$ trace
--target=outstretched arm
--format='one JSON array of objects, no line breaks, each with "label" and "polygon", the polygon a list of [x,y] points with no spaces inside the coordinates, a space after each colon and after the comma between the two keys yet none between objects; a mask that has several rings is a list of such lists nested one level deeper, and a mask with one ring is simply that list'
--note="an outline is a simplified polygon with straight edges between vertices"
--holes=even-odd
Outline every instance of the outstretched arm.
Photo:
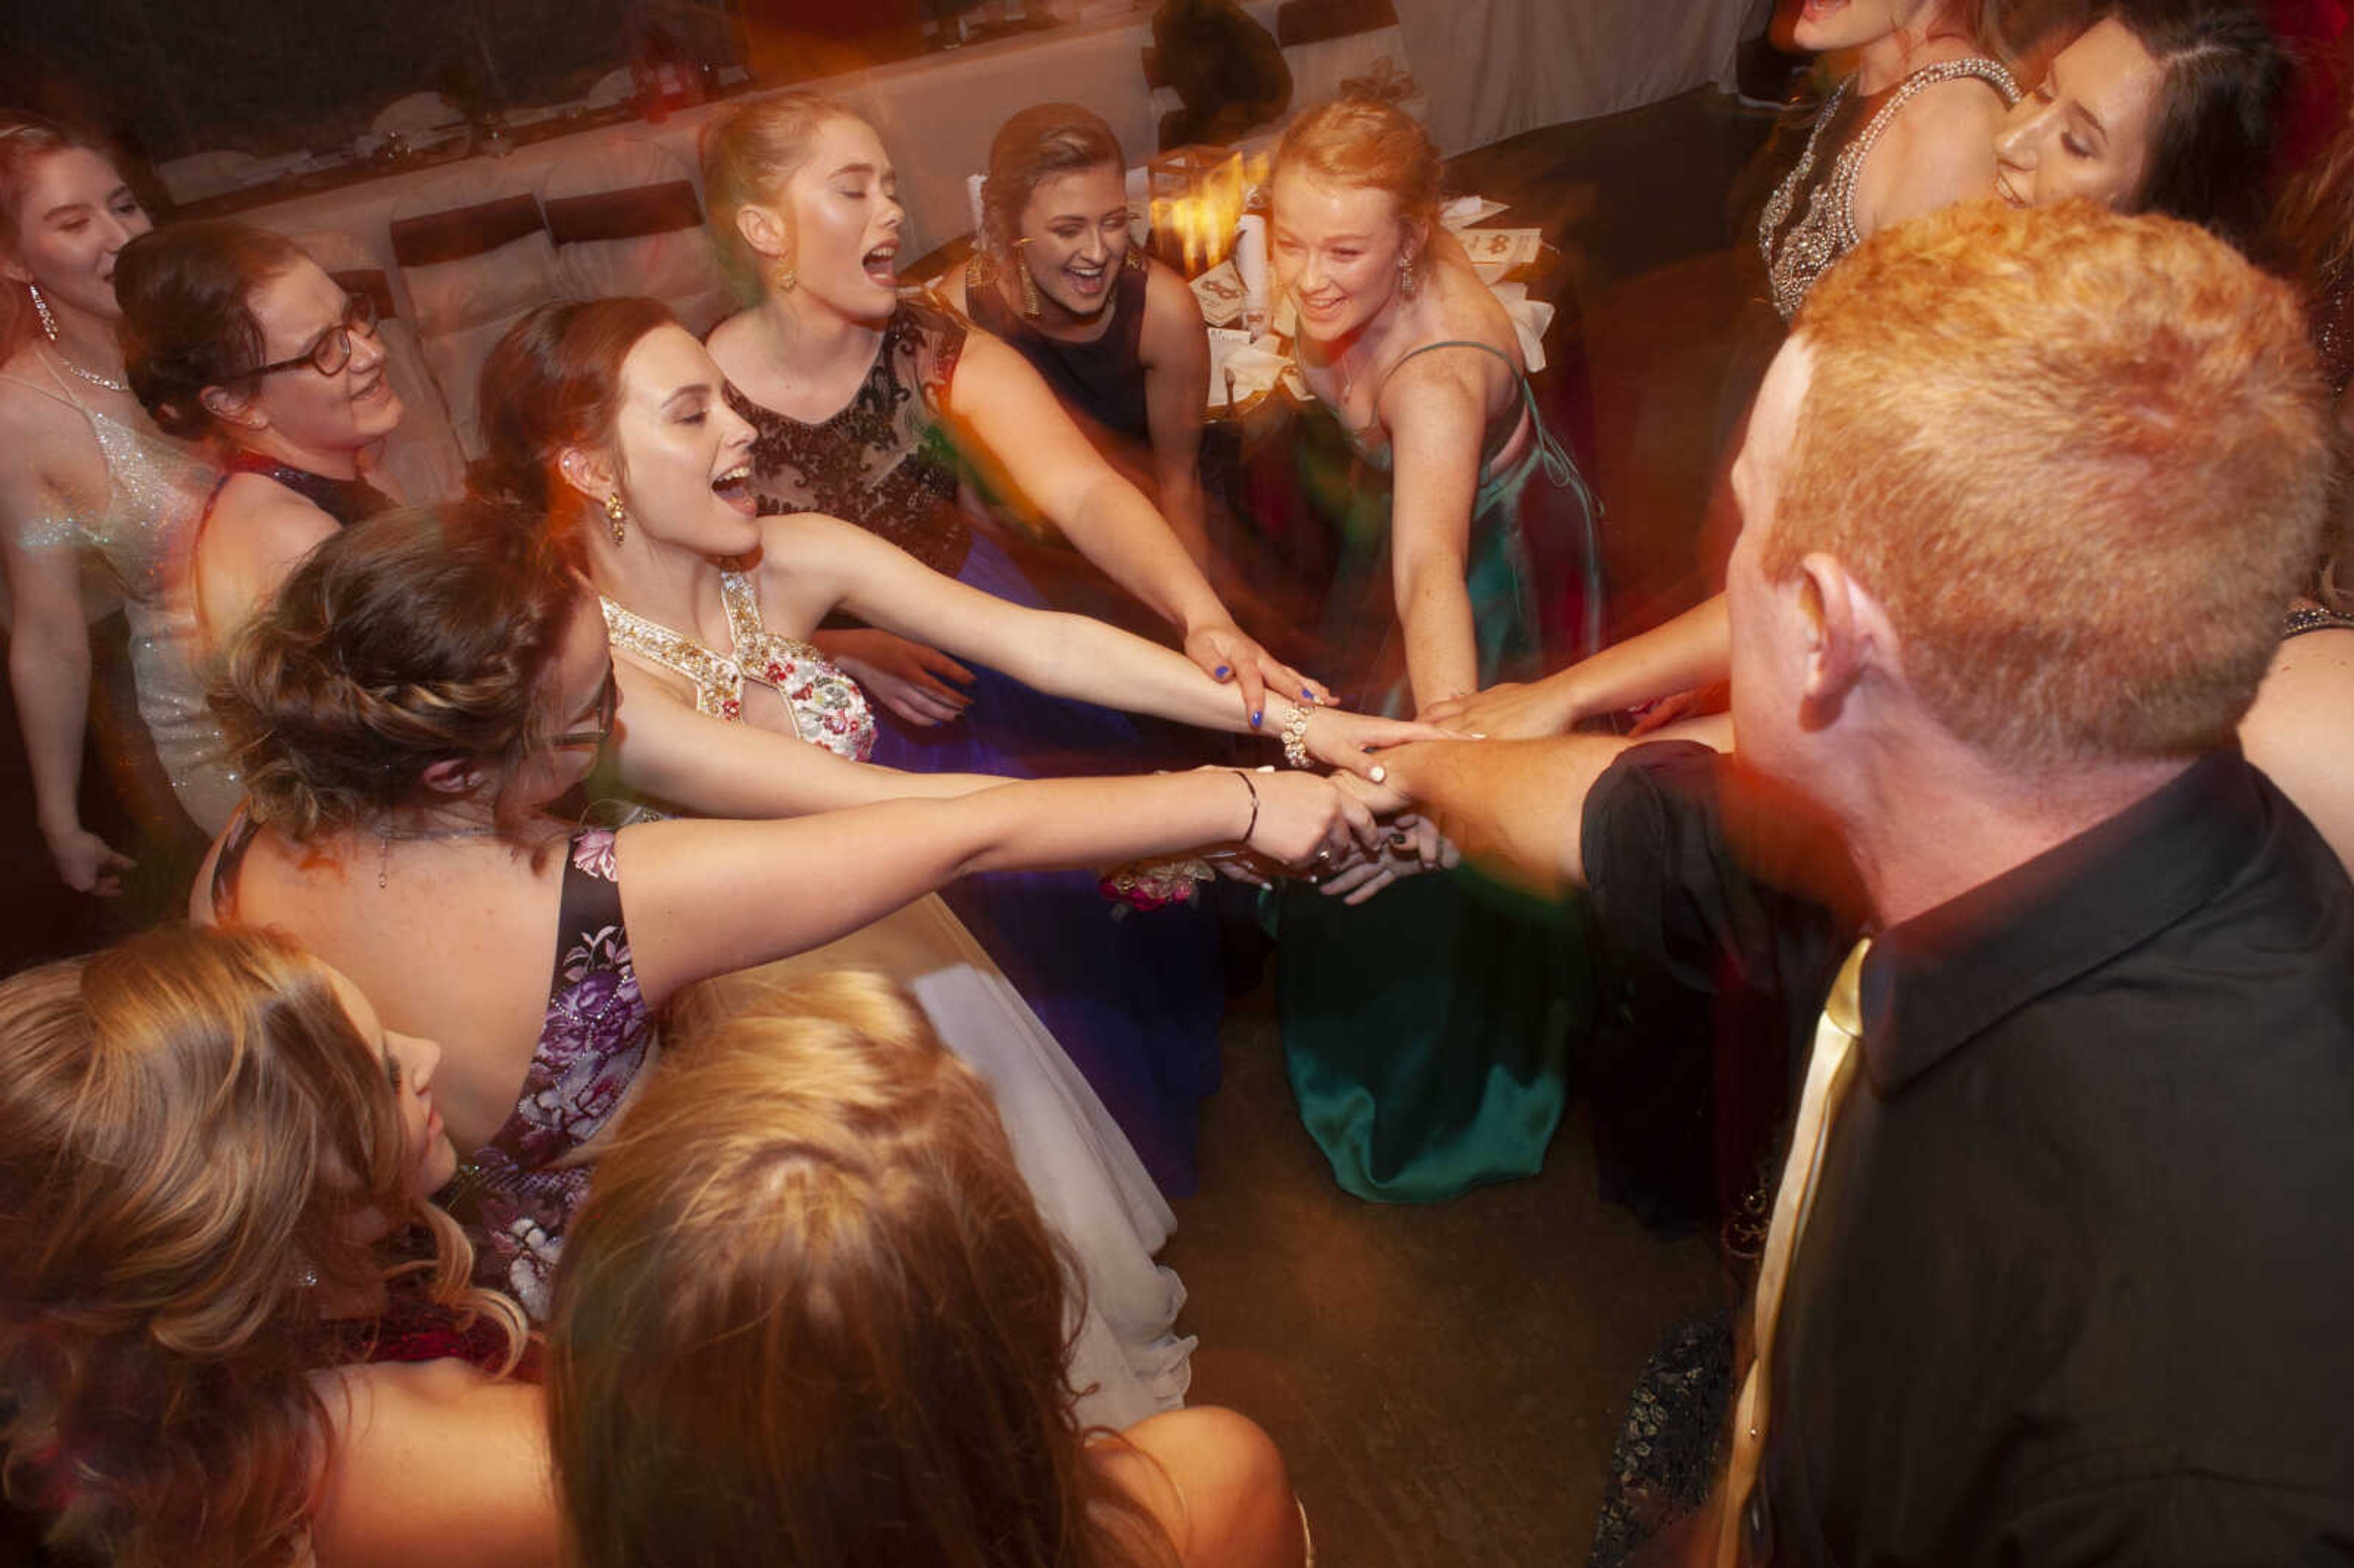
[{"label": "outstretched arm", "polygon": [[807,950],[857,928],[960,875],[993,870],[1101,865],[1234,842],[1288,863],[1305,863],[1323,848],[1340,853],[1352,838],[1369,842],[1376,831],[1366,809],[1316,776],[1206,769],[1172,776],[1011,783],[949,800],[891,802],[782,822],[664,821],[622,829],[617,850],[639,983],[650,1006],[698,980]]},{"label": "outstretched arm", "polygon": [[616,660],[616,672],[622,695],[610,754],[622,781],[631,789],[703,815],[736,819],[768,819],[843,810],[888,800],[954,798],[1005,782],[995,777],[963,773],[914,774],[846,759],[822,747],[747,724],[730,723],[699,713],[626,660]]},{"label": "outstretched arm", "polygon": [[1270,655],[1236,627],[1198,566],[1149,501],[1095,450],[1033,368],[1013,350],[981,332],[969,335],[951,386],[951,408],[986,456],[1088,560],[1181,631],[1187,655],[1221,683],[1233,682],[1246,713],[1263,708],[1265,687],[1296,694],[1321,689]]},{"label": "outstretched arm", "polygon": [[1485,386],[1481,374],[1485,355],[1426,355],[1402,368],[1383,390],[1379,412],[1390,436],[1395,472],[1391,529],[1394,602],[1403,630],[1408,675],[1417,710],[1477,691],[1479,676],[1474,616],[1466,582],[1470,524],[1485,427]]},{"label": "outstretched arm", "polygon": [[1442,832],[1464,855],[1547,893],[1584,883],[1581,832],[1586,796],[1607,768],[1632,743],[1615,736],[1570,736],[1547,740],[1419,743],[1387,753],[1389,788],[1437,822]]},{"label": "outstretched arm", "polygon": [[1167,268],[1153,263],[1149,272],[1140,344],[1153,471],[1162,515],[1192,557],[1206,572],[1215,570],[1204,521],[1199,462],[1210,371],[1208,341],[1198,302],[1182,280]]},{"label": "outstretched arm", "polygon": [[1428,721],[1495,738],[1534,738],[1564,733],[1579,721],[1724,679],[1730,666],[1730,630],[1722,594],[1673,619],[1534,683],[1500,684],[1467,698],[1435,705],[1423,715]]},{"label": "outstretched arm", "polygon": [[837,605],[874,625],[997,668],[1042,691],[1227,732],[1275,736],[1296,712],[1308,712],[1308,747],[1320,761],[1363,773],[1373,769],[1365,748],[1438,733],[1421,726],[1311,706],[1286,694],[1269,694],[1262,708],[1247,715],[1235,707],[1231,690],[1181,655],[1103,622],[1068,613],[1034,610],[984,594],[934,571],[866,532],[816,514],[770,520],[762,577],[763,599],[790,603],[805,624]]}]

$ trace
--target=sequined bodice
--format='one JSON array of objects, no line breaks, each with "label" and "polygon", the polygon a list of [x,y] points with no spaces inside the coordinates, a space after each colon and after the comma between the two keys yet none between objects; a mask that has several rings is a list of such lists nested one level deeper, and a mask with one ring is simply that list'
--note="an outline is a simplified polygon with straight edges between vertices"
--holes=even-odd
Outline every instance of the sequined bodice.
[{"label": "sequined bodice", "polygon": [[108,491],[74,515],[34,520],[21,535],[26,549],[80,549],[95,556],[122,596],[131,635],[130,655],[140,715],[184,808],[207,833],[219,832],[243,789],[226,765],[221,735],[205,701],[205,683],[197,666],[199,641],[187,576],[195,526],[214,487],[217,472],[193,450],[88,403],[52,369],[53,387],[14,376],[9,378],[76,410],[85,418],[106,465]]},{"label": "sequined bodice", "polygon": [[[1824,138],[1839,122],[1856,79],[1843,79],[1821,110],[1798,162],[1770,197],[1761,215],[1757,239],[1766,267],[1771,302],[1786,323],[1794,316],[1817,278],[1860,241],[1853,208],[1856,186],[1865,161],[1903,106],[1925,90],[1953,80],[1974,77],[1996,89],[2007,106],[2017,103],[2020,91],[2005,66],[1986,58],[1970,58],[1929,65],[1905,78],[1858,133],[1849,139],[1820,179],[1816,173]],[[1801,195],[1806,198],[1805,211],[1791,222]]]},{"label": "sequined bodice", "polygon": [[799,737],[854,761],[866,761],[873,750],[876,724],[864,694],[854,680],[826,660],[814,644],[769,630],[761,619],[755,585],[748,573],[722,573],[722,595],[734,649],[725,653],[634,613],[609,598],[600,599],[612,646],[683,677],[695,688],[697,711],[732,722],[741,720],[744,686],[747,681],[774,688],[786,701]]}]

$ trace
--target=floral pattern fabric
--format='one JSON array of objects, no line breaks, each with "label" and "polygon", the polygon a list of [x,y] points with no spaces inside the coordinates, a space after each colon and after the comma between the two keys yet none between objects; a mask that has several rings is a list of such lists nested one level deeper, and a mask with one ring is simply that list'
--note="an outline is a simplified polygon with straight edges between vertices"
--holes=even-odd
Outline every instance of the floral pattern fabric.
[{"label": "floral pattern fabric", "polygon": [[888,321],[871,371],[847,405],[824,421],[807,424],[752,401],[731,385],[725,391],[731,408],[754,426],[754,489],[762,515],[815,511],[842,518],[877,535],[943,575],[956,576],[972,542],[970,527],[958,509],[959,469],[945,432],[944,400],[965,340],[966,329],[954,316],[930,306],[902,301]]},{"label": "floral pattern fabric", "polygon": [[479,1282],[509,1292],[535,1320],[547,1315],[552,1275],[569,1220],[586,1194],[590,1171],[584,1166],[550,1168],[605,1128],[656,1050],[654,1022],[640,992],[621,915],[612,829],[585,829],[572,839],[563,884],[557,955],[540,1039],[514,1111],[453,1181],[451,1205],[476,1233]]}]

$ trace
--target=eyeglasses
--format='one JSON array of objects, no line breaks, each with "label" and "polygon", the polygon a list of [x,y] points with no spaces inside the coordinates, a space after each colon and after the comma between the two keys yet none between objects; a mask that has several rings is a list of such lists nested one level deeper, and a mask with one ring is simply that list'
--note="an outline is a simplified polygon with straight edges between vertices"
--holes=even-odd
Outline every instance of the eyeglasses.
[{"label": "eyeglasses", "polygon": [[379,315],[373,297],[365,293],[348,298],[341,320],[319,337],[304,354],[262,366],[249,373],[251,376],[258,377],[285,370],[306,367],[330,378],[346,368],[352,356],[352,333],[362,333],[373,337]]},{"label": "eyeglasses", "polygon": [[552,746],[559,749],[580,747],[601,747],[611,736],[615,724],[619,700],[615,673],[610,665],[596,701],[597,727],[561,734],[554,738]]}]

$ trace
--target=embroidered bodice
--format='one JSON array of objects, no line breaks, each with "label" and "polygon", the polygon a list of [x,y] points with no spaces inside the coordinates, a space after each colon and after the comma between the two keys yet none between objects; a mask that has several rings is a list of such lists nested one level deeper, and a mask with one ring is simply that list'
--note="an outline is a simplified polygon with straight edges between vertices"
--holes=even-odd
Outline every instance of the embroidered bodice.
[{"label": "embroidered bodice", "polygon": [[[1758,242],[1766,268],[1771,302],[1786,323],[1793,317],[1817,279],[1860,241],[1852,207],[1861,168],[1890,124],[1914,97],[1932,87],[1969,77],[1985,81],[2001,95],[2007,107],[2017,103],[2020,92],[2006,68],[1993,59],[1970,58],[1931,64],[1907,76],[1860,131],[1845,143],[1822,179],[1814,178],[1824,138],[1843,122],[1841,115],[1856,79],[1852,75],[1841,82],[1820,111],[1799,160],[1766,203],[1759,219]],[[1802,194],[1807,197],[1804,210],[1793,223],[1791,217]]]},{"label": "embroidered bodice", "polygon": [[811,642],[768,630],[761,619],[756,588],[748,573],[722,573],[722,595],[733,648],[725,653],[631,611],[609,598],[599,598],[612,646],[682,677],[694,688],[697,711],[731,722],[741,721],[744,685],[748,681],[775,689],[787,703],[798,737],[823,747],[852,761],[865,761],[873,751],[876,724],[864,694],[854,680],[826,660]]},{"label": "embroidered bodice", "polygon": [[966,328],[959,319],[930,306],[903,300],[888,321],[869,373],[847,405],[824,420],[810,424],[755,403],[731,384],[724,389],[728,403],[757,432],[751,454],[757,504],[763,514],[818,512],[849,521],[882,537],[943,575],[954,576],[962,566],[972,537],[958,504],[960,471],[944,426],[943,406],[965,341]]}]

